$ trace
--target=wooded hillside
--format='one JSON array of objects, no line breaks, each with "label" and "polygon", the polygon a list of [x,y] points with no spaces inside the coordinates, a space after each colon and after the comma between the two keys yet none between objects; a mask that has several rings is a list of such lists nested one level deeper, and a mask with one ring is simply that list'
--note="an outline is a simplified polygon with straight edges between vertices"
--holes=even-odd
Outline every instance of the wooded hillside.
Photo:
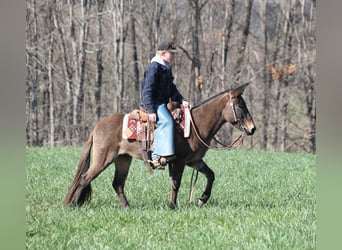
[{"label": "wooded hillside", "polygon": [[[157,0],[153,1],[135,0],[60,0],[27,0],[26,31],[26,142],[28,146],[81,146],[98,120],[115,112],[128,112],[140,105],[140,85],[145,68],[153,56],[160,41],[169,38],[176,39],[179,50],[173,65],[176,87],[194,105],[224,90],[245,82],[252,82],[243,94],[257,127],[256,135],[245,140],[245,147],[266,150],[316,153],[316,110],[315,89],[316,67],[316,0],[177,0]],[[225,124],[217,136],[223,143],[229,143],[234,135],[231,126]]]}]

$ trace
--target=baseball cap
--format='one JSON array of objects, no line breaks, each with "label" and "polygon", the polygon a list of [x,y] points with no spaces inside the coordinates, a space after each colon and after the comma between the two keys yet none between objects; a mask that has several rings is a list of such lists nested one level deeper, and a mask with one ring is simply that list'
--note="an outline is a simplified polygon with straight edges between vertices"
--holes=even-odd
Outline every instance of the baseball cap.
[{"label": "baseball cap", "polygon": [[163,41],[158,47],[158,50],[165,51],[177,52],[177,49],[174,41],[170,40],[165,40],[167,41]]}]

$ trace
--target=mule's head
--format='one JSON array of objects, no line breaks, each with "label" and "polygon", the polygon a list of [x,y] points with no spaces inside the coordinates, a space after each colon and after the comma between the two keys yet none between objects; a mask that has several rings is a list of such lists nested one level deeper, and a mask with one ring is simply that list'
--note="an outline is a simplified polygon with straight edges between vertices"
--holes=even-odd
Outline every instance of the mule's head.
[{"label": "mule's head", "polygon": [[253,119],[249,112],[245,102],[242,96],[245,89],[250,83],[246,83],[228,92],[228,101],[223,111],[223,115],[225,120],[230,123],[235,127],[239,129],[244,133],[248,135],[253,135],[256,129]]}]

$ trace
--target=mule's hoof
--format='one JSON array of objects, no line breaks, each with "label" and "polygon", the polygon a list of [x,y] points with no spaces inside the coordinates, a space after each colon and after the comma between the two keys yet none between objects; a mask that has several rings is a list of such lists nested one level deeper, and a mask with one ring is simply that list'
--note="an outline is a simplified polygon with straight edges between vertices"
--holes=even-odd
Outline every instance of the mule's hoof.
[{"label": "mule's hoof", "polygon": [[204,205],[205,203],[200,199],[198,199],[197,205],[200,207]]},{"label": "mule's hoof", "polygon": [[77,206],[77,204],[73,203],[69,203],[67,204],[63,204],[63,207],[68,208],[76,208]]}]

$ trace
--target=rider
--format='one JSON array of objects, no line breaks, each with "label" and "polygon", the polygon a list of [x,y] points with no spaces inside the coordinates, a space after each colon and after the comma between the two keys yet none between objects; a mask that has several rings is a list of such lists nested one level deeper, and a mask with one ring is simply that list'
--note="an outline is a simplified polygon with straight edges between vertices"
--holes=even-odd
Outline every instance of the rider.
[{"label": "rider", "polygon": [[153,122],[157,122],[157,127],[154,136],[154,149],[150,163],[155,167],[159,167],[161,165],[165,165],[167,161],[173,158],[175,153],[174,144],[174,126],[173,119],[167,108],[167,103],[170,101],[175,101],[180,103],[185,107],[189,107],[189,102],[185,100],[183,96],[179,92],[173,82],[174,77],[173,76],[171,67],[171,63],[174,59],[177,51],[174,41],[168,40],[161,43],[158,47],[156,55],[152,58],[151,62],[144,72],[144,77],[142,81],[142,87],[141,91],[142,99],[142,106],[148,113],[149,120]]}]

